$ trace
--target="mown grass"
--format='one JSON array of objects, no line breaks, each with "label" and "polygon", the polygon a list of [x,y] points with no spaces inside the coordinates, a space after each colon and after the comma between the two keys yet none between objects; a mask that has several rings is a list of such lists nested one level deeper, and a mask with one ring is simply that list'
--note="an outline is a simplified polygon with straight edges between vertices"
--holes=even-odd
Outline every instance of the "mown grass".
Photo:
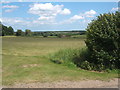
[{"label": "mown grass", "polygon": [[88,71],[77,68],[71,65],[57,64],[51,62],[49,56],[57,52],[64,52],[61,50],[67,50],[67,48],[70,48],[70,52],[74,49],[78,48],[82,48],[85,47],[84,38],[46,38],[28,37],[3,37],[3,41],[2,45],[3,45],[2,51],[3,61],[2,59],[3,65],[2,64],[3,70],[3,78],[3,85],[9,85],[17,83],[21,83],[40,82],[48,82],[64,80],[79,80],[90,79],[109,80],[107,79],[118,77],[117,71],[111,71],[110,73],[104,72],[103,73],[93,72]]}]

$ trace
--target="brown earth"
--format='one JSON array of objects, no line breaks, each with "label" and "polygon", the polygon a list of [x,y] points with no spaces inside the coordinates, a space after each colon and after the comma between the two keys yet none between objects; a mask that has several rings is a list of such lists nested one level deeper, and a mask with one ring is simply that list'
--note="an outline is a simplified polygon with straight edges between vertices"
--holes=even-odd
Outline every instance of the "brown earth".
[{"label": "brown earth", "polygon": [[26,84],[24,83],[16,84],[12,86],[5,86],[3,87],[12,88],[118,88],[118,78],[113,78],[115,79],[112,79],[108,81],[93,80],[78,81],[61,81],[57,82],[45,83],[39,83],[41,82],[34,83],[30,83]]}]

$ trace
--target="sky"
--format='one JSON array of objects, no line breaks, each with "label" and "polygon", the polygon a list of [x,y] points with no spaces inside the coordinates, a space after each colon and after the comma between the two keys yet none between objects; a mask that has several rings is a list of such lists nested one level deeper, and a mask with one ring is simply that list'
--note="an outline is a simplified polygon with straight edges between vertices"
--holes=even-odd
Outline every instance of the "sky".
[{"label": "sky", "polygon": [[89,23],[99,15],[105,13],[113,12],[113,13],[118,10],[118,3],[116,2],[9,2],[6,1],[2,2],[2,6],[0,6],[2,9],[2,16],[0,19],[4,25],[11,26],[13,27],[16,32],[17,29],[21,29],[24,31],[25,29],[29,29],[33,31],[57,31],[81,30],[85,30],[87,27],[88,23]]}]

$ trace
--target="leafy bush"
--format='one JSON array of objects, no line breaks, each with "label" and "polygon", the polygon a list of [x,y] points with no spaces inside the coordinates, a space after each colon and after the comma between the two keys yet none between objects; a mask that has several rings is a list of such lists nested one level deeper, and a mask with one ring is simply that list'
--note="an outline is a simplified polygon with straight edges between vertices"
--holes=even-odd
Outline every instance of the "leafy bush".
[{"label": "leafy bush", "polygon": [[95,65],[91,62],[90,63],[89,58],[91,54],[91,52],[87,49],[89,48],[83,48],[79,50],[80,51],[76,53],[73,58],[73,61],[76,66],[82,69],[89,70],[95,70],[96,69]]},{"label": "leafy bush", "polygon": [[[91,62],[95,70],[104,70],[109,68],[110,69],[114,69],[119,68],[120,58],[120,13],[118,12],[117,11],[114,15],[114,13],[110,14],[112,13],[105,14],[98,16],[96,20],[94,20],[88,25],[87,30],[87,37],[86,44],[88,48],[88,50],[90,53],[89,58],[87,60],[88,66]],[[86,62],[85,60],[84,62]]]}]

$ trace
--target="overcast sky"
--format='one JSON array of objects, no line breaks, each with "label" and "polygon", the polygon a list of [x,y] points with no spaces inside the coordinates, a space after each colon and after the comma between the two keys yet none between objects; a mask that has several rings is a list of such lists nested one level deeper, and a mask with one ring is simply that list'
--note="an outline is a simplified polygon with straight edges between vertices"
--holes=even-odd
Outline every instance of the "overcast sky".
[{"label": "overcast sky", "polygon": [[21,30],[29,29],[33,31],[40,31],[38,30],[45,31],[53,31],[60,30],[58,31],[69,30],[85,30],[85,29],[90,22],[94,19],[100,14],[111,12],[114,12],[118,10],[118,3],[116,2],[43,2],[39,3],[35,2],[3,2],[1,7],[2,9],[2,18],[0,18],[0,19],[4,25],[11,26],[15,29],[15,32],[18,29],[23,29]]}]

